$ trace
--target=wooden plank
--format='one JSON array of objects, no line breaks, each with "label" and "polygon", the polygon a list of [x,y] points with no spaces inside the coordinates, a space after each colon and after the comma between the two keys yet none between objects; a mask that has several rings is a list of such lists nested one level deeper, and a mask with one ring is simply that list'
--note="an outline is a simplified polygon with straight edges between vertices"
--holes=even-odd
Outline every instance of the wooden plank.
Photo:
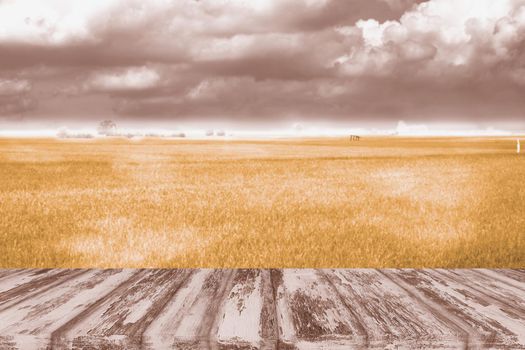
[{"label": "wooden plank", "polygon": [[91,303],[100,298],[100,294],[129,278],[129,274],[120,270],[93,270],[72,279],[67,280],[46,292],[21,302],[16,308],[11,308],[0,312],[0,334],[19,334],[12,339],[13,344],[22,345],[30,343],[43,349],[51,338],[51,333],[69,321],[76,313],[80,313]]},{"label": "wooden plank", "polygon": [[29,271],[26,269],[3,269],[5,270],[0,270],[0,281],[1,281],[6,277],[15,275],[20,273],[27,272]]},{"label": "wooden plank", "polygon": [[496,273],[497,273],[501,276],[502,275],[506,276],[519,282],[525,283],[525,269],[500,269],[496,270],[491,270]]},{"label": "wooden plank", "polygon": [[90,271],[88,270],[57,270],[48,270],[34,271],[28,276],[22,276],[20,280],[18,280],[12,288],[8,288],[0,294],[0,311],[4,311],[17,305],[30,298],[33,298],[40,294],[45,292],[59,285],[64,282],[75,278]]},{"label": "wooden plank", "polygon": [[[0,303],[6,299],[5,294],[6,291],[13,289],[32,280],[38,279],[50,274],[54,274],[59,272],[59,270],[45,269],[40,270],[36,269],[28,269],[12,270],[7,270],[2,270],[2,276],[0,279]],[[3,272],[7,271],[7,273]]]},{"label": "wooden plank", "polygon": [[233,276],[236,272],[232,270],[221,270],[203,269],[197,271],[192,278],[167,306],[165,310],[157,319],[146,332],[145,337],[152,348],[190,347],[207,348],[215,348],[218,344],[217,332],[220,319],[218,315],[221,311],[225,300],[232,287]]},{"label": "wooden plank", "polygon": [[317,342],[322,341],[324,345],[333,348],[337,347],[342,343],[346,345],[360,346],[365,343],[366,333],[361,321],[342,299],[338,297],[335,290],[319,271],[308,269],[294,270],[286,269],[281,271],[281,282],[278,302],[279,304],[281,337],[284,343],[298,344],[302,347],[313,347]]},{"label": "wooden plank", "polygon": [[[260,270],[250,269],[236,271],[233,281],[233,285],[223,303],[219,318],[219,324],[217,332],[217,339],[220,344],[241,345],[248,348],[253,347],[260,347],[263,342],[261,326],[262,322],[261,316],[263,308],[262,281],[263,276]],[[242,339],[242,343],[238,340]]]},{"label": "wooden plank", "polygon": [[432,269],[419,270],[409,269],[250,269],[228,270],[224,269],[74,270],[0,270],[0,349],[69,349],[92,348],[131,349],[293,349],[404,348],[453,348],[480,347],[525,349],[525,286],[523,270],[460,269],[456,270]]},{"label": "wooden plank", "polygon": [[446,312],[450,320],[457,320],[458,325],[463,329],[467,330],[469,337],[466,345],[470,346],[511,347],[520,348],[525,342],[525,325],[523,317],[513,313],[508,313],[508,309],[502,311],[501,304],[496,303],[493,298],[489,298],[470,284],[475,283],[465,276],[462,284],[450,274],[458,274],[458,271],[430,270],[419,271],[413,270],[398,270],[388,272],[402,280],[409,283],[413,289],[423,294],[427,299],[440,306],[441,311]]},{"label": "wooden plank", "polygon": [[72,324],[66,326],[60,337],[62,346],[68,348],[110,348],[114,347],[133,348],[140,348],[142,340],[142,333],[153,320],[149,314],[159,312],[172,291],[188,277],[190,270],[150,270],[148,271],[140,271],[131,278],[131,282],[124,290],[113,293],[102,303],[92,308],[79,319],[74,320]]},{"label": "wooden plank", "polygon": [[446,347],[459,343],[461,332],[457,332],[450,324],[434,314],[432,309],[409,294],[401,287],[379,271],[370,269],[357,269],[353,270],[331,270],[326,272],[326,277],[330,279],[344,300],[354,309],[356,314],[361,318],[367,333],[367,343],[362,345],[369,347],[392,347],[396,346],[425,347],[435,346]]}]

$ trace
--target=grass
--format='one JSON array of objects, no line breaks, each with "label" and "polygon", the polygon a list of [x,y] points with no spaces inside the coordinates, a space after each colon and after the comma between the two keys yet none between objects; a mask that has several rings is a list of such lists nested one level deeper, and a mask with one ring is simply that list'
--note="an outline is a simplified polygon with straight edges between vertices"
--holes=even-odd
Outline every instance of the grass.
[{"label": "grass", "polygon": [[341,139],[315,139],[260,141],[212,141],[147,139],[139,141],[112,139],[82,141],[45,139],[0,139],[0,267],[351,267],[525,267],[525,155],[516,155],[513,140],[501,138],[366,138],[356,143]]}]

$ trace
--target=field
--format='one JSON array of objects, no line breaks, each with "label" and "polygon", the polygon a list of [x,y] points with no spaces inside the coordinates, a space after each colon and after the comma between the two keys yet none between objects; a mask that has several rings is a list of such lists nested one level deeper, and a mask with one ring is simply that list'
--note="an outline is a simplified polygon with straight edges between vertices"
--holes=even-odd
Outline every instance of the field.
[{"label": "field", "polygon": [[39,139],[0,139],[0,267],[356,267],[525,267],[525,154],[516,155],[514,140],[502,138],[384,138],[351,141],[344,139],[256,140],[246,141],[145,139],[138,141],[121,139],[71,140]]}]

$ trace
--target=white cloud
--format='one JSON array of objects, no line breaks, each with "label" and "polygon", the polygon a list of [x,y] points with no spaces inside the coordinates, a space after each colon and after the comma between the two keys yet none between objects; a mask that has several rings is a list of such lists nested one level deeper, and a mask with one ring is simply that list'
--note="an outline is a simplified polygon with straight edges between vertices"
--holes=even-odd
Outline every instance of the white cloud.
[{"label": "white cloud", "polygon": [[403,121],[399,121],[396,128],[396,133],[400,135],[417,135],[426,134],[430,131],[429,130],[428,126],[423,124],[407,124],[407,123]]},{"label": "white cloud", "polygon": [[4,79],[0,79],[0,96],[7,96],[16,95],[27,92],[31,91],[31,85],[29,81],[25,80],[16,80]]},{"label": "white cloud", "polygon": [[160,81],[160,76],[156,71],[147,67],[135,67],[122,72],[106,73],[99,73],[94,75],[87,84],[87,88],[92,90],[105,91],[134,90],[141,90],[155,87]]},{"label": "white cloud", "polygon": [[357,28],[361,29],[363,39],[366,45],[371,46],[380,46],[385,43],[383,40],[385,28],[395,24],[395,22],[389,21],[381,24],[377,21],[372,19],[366,20],[359,20],[356,24]]},{"label": "white cloud", "polygon": [[[521,0],[479,0],[475,2],[468,0],[432,0],[421,4],[406,13],[397,21],[388,21],[380,23],[372,19],[358,21],[356,25],[363,44],[350,47],[349,52],[336,60],[343,63],[343,70],[346,74],[353,75],[367,73],[389,74],[398,66],[407,61],[423,61],[424,65],[420,67],[410,67],[424,73],[434,75],[450,71],[448,67],[461,66],[471,70],[479,69],[484,70],[489,66],[513,59],[511,52],[521,43],[525,34],[525,2]],[[356,35],[354,31],[347,29],[341,34]]]},{"label": "white cloud", "polygon": [[95,0],[85,1],[52,0],[42,1],[19,0],[5,0],[0,2],[0,41],[29,43],[57,45],[63,44],[77,40],[93,39],[90,26],[91,22],[117,5],[118,1]]}]

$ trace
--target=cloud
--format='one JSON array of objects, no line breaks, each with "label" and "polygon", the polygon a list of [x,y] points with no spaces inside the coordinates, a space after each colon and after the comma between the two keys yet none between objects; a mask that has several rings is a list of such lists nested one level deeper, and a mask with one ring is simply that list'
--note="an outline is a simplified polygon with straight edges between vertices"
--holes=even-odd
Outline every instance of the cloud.
[{"label": "cloud", "polygon": [[363,0],[347,2],[335,1],[306,1],[292,0],[270,1],[252,1],[232,0],[220,2],[214,1],[182,1],[178,2],[151,0],[146,3],[137,0],[125,1],[91,1],[77,5],[65,0],[52,0],[44,3],[30,0],[7,0],[0,3],[0,21],[2,28],[0,35],[0,47],[5,54],[0,59],[0,67],[20,68],[37,64],[79,66],[116,65],[138,65],[150,62],[166,63],[199,61],[213,55],[218,59],[238,59],[246,55],[252,58],[256,46],[261,45],[260,50],[281,47],[286,44],[292,45],[286,51],[292,49],[294,41],[301,46],[303,34],[328,30],[341,23],[352,24],[363,16],[382,19],[399,16],[405,6],[394,6],[383,0]]},{"label": "cloud", "polygon": [[10,96],[28,92],[31,90],[31,84],[26,80],[18,80],[4,79],[0,79],[0,96]]},{"label": "cloud", "polygon": [[418,75],[431,76],[468,77],[493,67],[504,66],[508,70],[518,68],[523,51],[525,24],[525,7],[522,1],[503,0],[499,1],[479,0],[474,7],[470,1],[433,0],[419,5],[411,11],[406,12],[399,20],[386,21],[382,23],[372,19],[358,21],[355,27],[360,30],[361,44],[351,47],[345,55],[338,60],[343,71],[350,75],[373,74],[390,75],[399,72],[403,75],[409,70]]},{"label": "cloud", "polygon": [[0,96],[0,115],[12,117],[19,116],[23,113],[33,110],[37,107],[38,103],[36,99],[29,96]]},{"label": "cloud", "polygon": [[26,80],[10,79],[0,79],[0,115],[9,116],[18,116],[22,113],[35,109],[37,105],[37,100],[33,97],[29,95],[31,91],[32,87],[30,82]]},{"label": "cloud", "polygon": [[155,70],[145,67],[134,67],[121,72],[103,73],[97,73],[89,79],[85,86],[87,88],[95,91],[110,92],[132,90],[143,90],[155,87],[160,81],[160,76]]},{"label": "cloud", "polygon": [[156,0],[145,2],[134,0],[91,1],[79,4],[58,0],[42,2],[26,0],[0,2],[0,94],[2,114],[24,113],[27,119],[65,119],[89,121],[90,115],[135,120],[229,119],[235,122],[272,122],[286,120],[330,121],[340,123],[388,123],[443,120],[478,121],[521,121],[525,103],[521,93],[525,83],[525,0],[478,0],[474,7],[471,0],[388,0],[322,1],[275,0],[253,1],[231,0],[172,1]]},{"label": "cloud", "polygon": [[75,3],[68,1],[62,1],[52,0],[44,2],[25,0],[5,0],[0,3],[0,21],[2,25],[2,31],[0,31],[0,42],[16,42],[28,44],[47,45],[57,46],[79,41],[94,40],[89,23],[100,14],[108,11],[116,5],[116,1],[105,1],[95,0],[87,2]]},{"label": "cloud", "polygon": [[428,133],[429,129],[427,125],[422,124],[414,125],[410,125],[403,121],[399,121],[395,130],[397,134],[402,135],[411,135],[424,134]]}]

